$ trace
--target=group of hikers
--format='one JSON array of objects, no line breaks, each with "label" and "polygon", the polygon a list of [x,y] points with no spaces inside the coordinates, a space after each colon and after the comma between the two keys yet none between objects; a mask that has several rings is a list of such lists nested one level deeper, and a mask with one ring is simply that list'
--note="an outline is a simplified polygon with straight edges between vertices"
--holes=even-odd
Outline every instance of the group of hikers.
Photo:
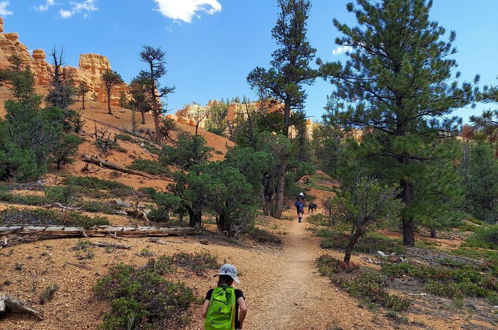
[{"label": "group of hikers", "polygon": [[[206,295],[204,303],[201,309],[201,314],[204,320],[204,329],[209,330],[235,330],[242,329],[243,325],[248,309],[245,300],[244,295],[242,291],[233,287],[233,283],[240,283],[236,267],[230,264],[223,264],[216,275],[219,279],[216,288],[209,290]],[[304,214],[305,202],[305,194],[301,192],[296,199],[294,206],[296,207],[298,218],[298,222],[301,223]],[[313,203],[308,203],[308,211],[310,214],[317,210],[317,205]]]},{"label": "group of hikers", "polygon": [[[296,199],[294,206],[296,207],[298,218],[298,222],[300,223],[302,222],[302,218],[304,214],[305,202],[305,197],[303,192],[301,192]],[[317,204],[309,202],[308,207],[308,212],[309,214],[313,214],[317,209]]]}]

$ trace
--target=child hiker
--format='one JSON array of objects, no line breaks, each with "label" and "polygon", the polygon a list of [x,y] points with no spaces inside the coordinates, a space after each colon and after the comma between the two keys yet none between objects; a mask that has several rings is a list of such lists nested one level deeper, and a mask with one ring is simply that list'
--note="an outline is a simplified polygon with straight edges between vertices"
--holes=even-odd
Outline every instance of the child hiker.
[{"label": "child hiker", "polygon": [[298,222],[301,223],[302,221],[302,217],[304,214],[304,204],[302,200],[302,198],[298,197],[295,202],[294,204],[296,208],[298,217]]},{"label": "child hiker", "polygon": [[218,275],[218,282],[217,287],[208,291],[203,305],[201,311],[202,316],[205,320],[204,329],[209,330],[234,330],[241,329],[247,312],[247,306],[245,302],[243,292],[232,287],[233,282],[240,283],[235,266],[228,264],[224,264],[219,270]]}]

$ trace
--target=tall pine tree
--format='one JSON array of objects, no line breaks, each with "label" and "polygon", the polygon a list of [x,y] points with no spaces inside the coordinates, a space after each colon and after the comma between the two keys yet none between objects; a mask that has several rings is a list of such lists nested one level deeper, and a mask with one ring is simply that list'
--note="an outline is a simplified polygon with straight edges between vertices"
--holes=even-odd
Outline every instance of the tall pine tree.
[{"label": "tall pine tree", "polygon": [[166,53],[159,48],[154,48],[150,46],[144,46],[142,51],[140,53],[140,60],[147,65],[147,69],[140,72],[139,76],[146,85],[149,94],[151,110],[153,115],[155,128],[155,141],[157,144],[161,144],[160,122],[160,115],[164,113],[165,109],[161,100],[165,98],[170,94],[174,92],[175,88],[173,87],[161,87],[160,84],[159,79],[166,75],[166,71],[165,67],[166,61],[165,59]]},{"label": "tall pine tree", "polygon": [[331,97],[335,107],[329,111],[330,118],[346,127],[362,130],[364,142],[362,147],[375,175],[400,186],[400,197],[404,206],[401,216],[403,231],[403,241],[405,245],[414,245],[418,201],[416,192],[421,190],[416,181],[433,162],[436,167],[439,160],[448,156],[432,147],[440,144],[454,135],[461,120],[450,116],[453,110],[469,103],[474,93],[471,85],[467,83],[459,87],[456,81],[458,73],[453,77],[453,71],[457,65],[451,57],[456,51],[452,46],[456,33],[450,32],[449,41],[444,41],[445,29],[429,19],[429,13],[433,1],[419,0],[385,0],[379,1],[357,0],[357,7],[351,3],[347,5],[348,11],[354,13],[359,25],[353,28],[334,20],[334,24],[344,36],[336,40],[337,45],[350,47],[349,60],[344,64],[337,62],[322,65],[323,74],[329,77],[336,88]]},{"label": "tall pine tree", "polygon": [[[271,69],[257,67],[250,72],[247,79],[252,88],[257,89],[262,99],[273,98],[284,104],[284,122],[282,134],[288,137],[292,110],[302,110],[307,96],[302,86],[312,84],[317,76],[317,71],[312,69],[310,65],[314,58],[316,51],[309,43],[306,36],[307,30],[307,21],[312,3],[308,0],[278,0],[280,11],[276,24],[272,31],[272,35],[279,47],[272,53]],[[279,179],[271,215],[279,219],[282,215],[285,187],[285,178],[287,163],[282,161],[279,170]]]}]

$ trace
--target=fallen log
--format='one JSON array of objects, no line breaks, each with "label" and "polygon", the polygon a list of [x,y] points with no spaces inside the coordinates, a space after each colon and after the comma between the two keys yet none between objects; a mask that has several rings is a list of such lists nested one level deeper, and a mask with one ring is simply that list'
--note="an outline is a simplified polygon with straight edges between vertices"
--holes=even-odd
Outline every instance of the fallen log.
[{"label": "fallen log", "polygon": [[154,177],[142,172],[126,168],[110,162],[101,159],[97,157],[84,154],[81,158],[83,162],[90,163],[97,165],[101,167],[110,169],[125,173],[141,176],[150,179],[155,179],[155,177]]},{"label": "fallen log", "polygon": [[87,229],[80,227],[70,227],[47,225],[48,226],[38,225],[10,225],[6,226],[0,226],[0,235],[16,234],[17,235],[37,235],[52,238],[77,237],[103,237],[107,236],[118,237],[149,237],[182,236],[195,234],[195,229],[188,227],[171,227],[131,226],[127,227],[107,225],[105,226],[97,226]]},{"label": "fallen log", "polygon": [[6,294],[0,293],[0,314],[4,313],[9,310],[15,313],[26,313],[32,315],[41,320],[43,320],[43,316],[41,312],[34,309],[30,307],[24,302],[20,300],[15,299],[11,297]]}]

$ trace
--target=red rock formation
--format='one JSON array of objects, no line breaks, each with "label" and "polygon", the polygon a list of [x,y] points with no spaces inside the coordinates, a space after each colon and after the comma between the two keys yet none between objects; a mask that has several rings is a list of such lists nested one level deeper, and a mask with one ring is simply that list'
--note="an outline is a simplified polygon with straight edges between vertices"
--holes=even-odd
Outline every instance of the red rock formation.
[{"label": "red rock formation", "polygon": [[[10,66],[8,59],[13,55],[18,56],[21,60],[23,65],[31,68],[35,76],[36,84],[41,87],[48,87],[51,80],[52,65],[46,61],[46,53],[40,49],[34,50],[32,55],[30,55],[27,47],[18,41],[19,37],[17,33],[3,33],[3,19],[0,17],[0,70]],[[107,103],[107,96],[101,78],[104,71],[112,69],[108,59],[104,56],[96,54],[81,54],[79,61],[79,68],[68,66],[63,68],[65,79],[73,81],[75,85],[85,82],[89,86],[91,91],[89,97],[99,102]],[[113,88],[111,99],[111,104],[118,105],[121,93],[128,95],[128,89],[126,83]]]}]

